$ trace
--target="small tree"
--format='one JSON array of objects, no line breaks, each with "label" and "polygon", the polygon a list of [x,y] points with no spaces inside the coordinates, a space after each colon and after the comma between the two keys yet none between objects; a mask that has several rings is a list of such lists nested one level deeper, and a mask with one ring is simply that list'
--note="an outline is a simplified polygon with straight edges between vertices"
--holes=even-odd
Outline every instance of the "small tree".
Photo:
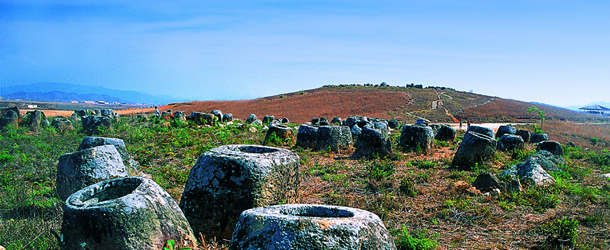
[{"label": "small tree", "polygon": [[543,131],[542,130],[543,123],[545,119],[545,115],[544,111],[540,110],[535,106],[531,106],[531,107],[527,109],[527,111],[528,113],[537,112],[540,118],[540,125],[539,129],[536,125],[537,124],[533,124],[534,128],[534,132],[538,133]]}]

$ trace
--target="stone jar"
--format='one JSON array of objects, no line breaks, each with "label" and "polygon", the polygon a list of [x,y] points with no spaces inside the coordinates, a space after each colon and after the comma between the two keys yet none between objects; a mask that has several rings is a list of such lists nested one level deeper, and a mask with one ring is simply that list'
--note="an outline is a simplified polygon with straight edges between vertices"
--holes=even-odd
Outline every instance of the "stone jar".
[{"label": "stone jar", "polygon": [[141,168],[138,162],[135,161],[129,154],[126,148],[126,146],[123,140],[118,138],[98,137],[94,137],[88,136],[84,137],[79,146],[78,151],[88,149],[94,147],[105,145],[111,145],[115,147],[118,152],[121,156],[123,163],[126,167],[128,172],[131,176],[139,175],[141,172]]},{"label": "stone jar", "polygon": [[60,156],[57,169],[57,174],[56,187],[57,193],[60,199],[65,200],[73,193],[83,188],[101,181],[116,178],[127,177],[128,173],[121,156],[114,146],[110,145],[104,145],[102,146],[94,147],[67,154]]},{"label": "stone jar", "polygon": [[178,206],[168,193],[152,180],[141,177],[129,177],[104,181],[87,187],[71,195],[66,202],[64,210],[60,245],[63,250],[79,249],[162,249],[168,240],[173,240],[182,247],[196,248],[196,239],[186,219]]},{"label": "stone jar", "polygon": [[201,155],[196,164],[191,170],[180,202],[180,206],[196,234],[201,233],[208,238],[215,237],[229,239],[238,220],[240,215],[244,210],[256,207],[275,205],[284,202],[292,203],[297,202],[298,189],[300,182],[300,160],[297,154],[288,150],[279,148],[255,145],[225,145],[210,150]]},{"label": "stone jar", "polygon": [[348,207],[302,204],[289,204],[266,207],[262,207],[246,210],[241,215],[233,235],[230,250],[245,249],[343,249],[347,250],[356,249],[385,250],[396,249],[393,239],[378,216],[368,211]]}]

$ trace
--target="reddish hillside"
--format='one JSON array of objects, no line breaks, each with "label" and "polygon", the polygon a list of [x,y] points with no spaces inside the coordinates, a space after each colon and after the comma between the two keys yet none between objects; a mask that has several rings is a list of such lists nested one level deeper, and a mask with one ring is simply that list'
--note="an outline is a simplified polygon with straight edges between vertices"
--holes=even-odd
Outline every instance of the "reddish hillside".
[{"label": "reddish hillside", "polygon": [[236,101],[200,101],[171,104],[162,108],[170,108],[175,111],[184,111],[188,114],[193,111],[208,113],[213,110],[220,110],[224,113],[232,113],[235,118],[244,119],[251,114],[256,114],[261,120],[263,115],[272,115],[278,118],[288,117],[291,121],[301,123],[309,121],[314,117],[325,117],[331,120],[335,115],[344,119],[350,115],[361,115],[380,118],[390,118],[388,111],[397,110],[408,103],[410,97],[406,92],[378,89],[321,88],[312,90],[256,99]]},{"label": "reddish hillside", "polygon": [[426,118],[433,122],[456,122],[456,118],[476,122],[503,122],[536,121],[538,117],[537,113],[529,113],[525,110],[534,105],[545,112],[547,120],[563,120],[580,121],[605,120],[601,117],[577,112],[561,108],[540,104],[535,104],[459,91],[451,89],[359,86],[348,85],[346,86],[326,86],[316,89],[250,100],[230,101],[198,101],[170,104],[161,108],[162,110],[169,109],[176,111],[185,111],[187,115],[194,111],[208,113],[213,110],[220,110],[224,113],[232,113],[235,118],[244,119],[251,114],[256,114],[261,120],[264,115],[272,115],[278,118],[287,117],[290,121],[300,123],[309,121],[315,117],[324,117],[330,119],[336,116],[344,119],[351,115],[357,115],[388,119],[396,119],[406,122],[413,122],[419,118]]},{"label": "reddish hillside", "polygon": [[494,100],[484,105],[470,108],[461,113],[458,113],[456,116],[463,120],[469,120],[475,122],[511,122],[527,120],[537,120],[539,117],[537,112],[528,113],[527,111],[529,107],[535,106],[540,110],[544,111],[546,120],[577,121],[608,120],[609,116],[605,118],[598,115],[578,112],[562,108],[541,104],[535,104],[508,99],[494,98]]}]

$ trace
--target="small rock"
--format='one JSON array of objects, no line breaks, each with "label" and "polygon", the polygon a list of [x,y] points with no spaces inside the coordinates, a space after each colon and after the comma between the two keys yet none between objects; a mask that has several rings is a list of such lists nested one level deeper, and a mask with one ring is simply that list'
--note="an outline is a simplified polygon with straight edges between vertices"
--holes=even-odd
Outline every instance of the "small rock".
[{"label": "small rock", "polygon": [[254,127],[250,127],[249,130],[249,132],[254,133],[258,132],[256,131],[258,130]]},{"label": "small rock", "polygon": [[464,191],[471,187],[470,186],[468,183],[467,183],[463,181],[459,181],[452,183],[452,190],[458,192]]}]

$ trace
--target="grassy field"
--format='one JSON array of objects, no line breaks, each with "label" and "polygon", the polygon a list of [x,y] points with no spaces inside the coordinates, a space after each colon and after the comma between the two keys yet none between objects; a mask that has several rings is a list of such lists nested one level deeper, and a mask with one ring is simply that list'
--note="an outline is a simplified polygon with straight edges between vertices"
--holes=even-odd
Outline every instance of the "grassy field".
[{"label": "grassy field", "polygon": [[[606,249],[610,247],[610,180],[598,177],[603,173],[610,173],[609,126],[581,125],[569,122],[553,121],[544,125],[551,138],[565,143],[572,140],[578,147],[564,149],[566,164],[558,166],[565,171],[554,175],[558,184],[549,187],[528,189],[521,193],[504,193],[497,196],[473,196],[465,192],[455,190],[454,183],[461,181],[471,183],[481,171],[498,173],[535,152],[531,145],[526,150],[496,154],[494,161],[477,167],[472,171],[459,171],[449,166],[463,134],[458,138],[458,142],[438,142],[432,153],[426,155],[415,152],[403,153],[397,150],[399,133],[393,132],[391,136],[396,153],[389,158],[366,160],[350,158],[353,151],[334,152],[314,152],[289,145],[275,145],[296,151],[302,162],[301,202],[356,207],[377,213],[391,231],[400,249],[551,249],[560,241],[575,249]],[[62,132],[47,128],[35,133],[25,128],[3,130],[0,135],[0,244],[8,249],[58,249],[59,230],[61,226],[63,202],[58,199],[55,190],[56,169],[59,156],[76,150],[84,135],[78,122],[74,130]],[[229,144],[261,144],[265,132],[258,127],[256,132],[250,132],[246,126],[202,127],[187,122],[155,120],[140,122],[125,116],[110,129],[103,131],[100,136],[123,138],[129,152],[143,166],[143,171],[172,195],[178,202],[191,168],[202,153],[213,147]],[[226,247],[221,241],[218,246],[208,242],[205,249],[221,249]]]}]

